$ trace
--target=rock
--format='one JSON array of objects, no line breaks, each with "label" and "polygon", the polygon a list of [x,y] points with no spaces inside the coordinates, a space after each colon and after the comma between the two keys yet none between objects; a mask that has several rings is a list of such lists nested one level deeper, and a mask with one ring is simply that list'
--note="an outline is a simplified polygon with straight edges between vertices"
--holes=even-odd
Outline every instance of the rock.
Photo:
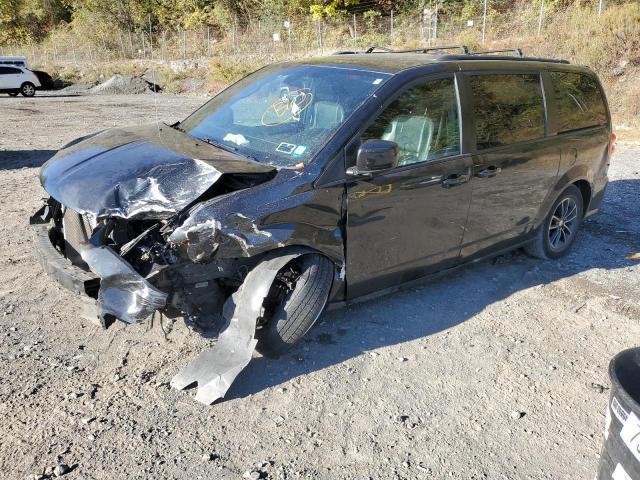
[{"label": "rock", "polygon": [[591,388],[595,390],[599,393],[603,393],[605,390],[609,390],[609,387],[607,387],[601,384],[595,383],[591,383]]},{"label": "rock", "polygon": [[262,477],[262,473],[260,471],[254,470],[248,470],[243,474],[243,478],[245,478],[253,480],[258,480]]},{"label": "rock", "polygon": [[625,74],[625,68],[620,66],[616,67],[612,70],[613,77],[614,76],[618,77]]},{"label": "rock", "polygon": [[90,423],[95,420],[96,420],[96,417],[89,417],[81,419],[81,422],[86,425]]},{"label": "rock", "polygon": [[515,410],[511,412],[511,417],[515,420],[517,420],[525,416],[526,415],[525,412]]},{"label": "rock", "polygon": [[62,464],[59,464],[54,468],[53,473],[55,477],[59,477],[64,475],[70,472],[70,468],[65,464],[61,463]]},{"label": "rock", "polygon": [[408,358],[404,357],[398,357],[398,361],[403,362],[407,362],[408,360]]},{"label": "rock", "polygon": [[202,460],[205,461],[212,461],[218,459],[219,457],[220,456],[215,453],[206,453],[202,455]]},{"label": "rock", "polygon": [[195,93],[203,89],[206,82],[202,79],[189,78],[182,80],[181,85],[182,91],[186,93]]}]

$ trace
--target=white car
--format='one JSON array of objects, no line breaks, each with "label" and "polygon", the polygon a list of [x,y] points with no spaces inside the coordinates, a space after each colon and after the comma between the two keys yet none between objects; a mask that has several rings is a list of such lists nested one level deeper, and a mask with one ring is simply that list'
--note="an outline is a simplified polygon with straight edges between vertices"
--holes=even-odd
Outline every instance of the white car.
[{"label": "white car", "polygon": [[35,95],[36,89],[41,87],[40,82],[35,74],[30,70],[24,67],[20,67],[15,65],[0,65],[0,93],[7,93],[11,96],[16,96],[20,93],[26,97],[31,97]]}]

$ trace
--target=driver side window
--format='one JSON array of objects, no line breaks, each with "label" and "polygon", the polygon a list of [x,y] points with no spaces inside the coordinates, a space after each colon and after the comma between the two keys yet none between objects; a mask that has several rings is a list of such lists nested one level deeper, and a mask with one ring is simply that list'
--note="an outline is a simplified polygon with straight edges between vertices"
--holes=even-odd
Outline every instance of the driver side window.
[{"label": "driver side window", "polygon": [[458,154],[460,150],[460,138],[456,91],[453,77],[429,81],[407,90],[387,107],[361,137],[362,142],[371,139],[380,139],[392,141],[398,144],[400,152],[399,166],[434,160],[444,157]]}]

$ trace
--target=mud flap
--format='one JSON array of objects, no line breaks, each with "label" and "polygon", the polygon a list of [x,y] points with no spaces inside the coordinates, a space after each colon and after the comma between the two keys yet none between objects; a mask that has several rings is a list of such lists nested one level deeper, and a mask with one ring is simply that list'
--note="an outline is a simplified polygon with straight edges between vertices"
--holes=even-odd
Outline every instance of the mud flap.
[{"label": "mud flap", "polygon": [[198,389],[195,399],[200,402],[210,404],[223,397],[238,374],[244,369],[251,359],[257,342],[254,337],[257,321],[261,314],[262,305],[277,274],[287,263],[305,253],[299,252],[276,257],[268,257],[249,272],[240,288],[228,298],[223,307],[223,315],[229,326],[219,335],[217,343],[211,348],[203,352],[188,365],[176,374],[171,381],[171,387],[182,390],[196,382]]}]

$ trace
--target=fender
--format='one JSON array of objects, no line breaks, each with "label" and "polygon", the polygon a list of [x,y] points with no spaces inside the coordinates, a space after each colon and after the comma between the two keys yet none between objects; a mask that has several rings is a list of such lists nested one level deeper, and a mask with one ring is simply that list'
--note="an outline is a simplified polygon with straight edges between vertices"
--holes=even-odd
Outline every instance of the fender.
[{"label": "fender", "polygon": [[[534,231],[542,224],[553,204],[564,190],[570,185],[574,184],[579,181],[586,181],[589,185],[590,191],[593,192],[593,176],[586,165],[579,164],[572,167],[562,175],[558,177],[556,183],[552,189],[550,189],[538,212],[534,225]],[[587,204],[589,205],[591,198],[589,198]]]}]

